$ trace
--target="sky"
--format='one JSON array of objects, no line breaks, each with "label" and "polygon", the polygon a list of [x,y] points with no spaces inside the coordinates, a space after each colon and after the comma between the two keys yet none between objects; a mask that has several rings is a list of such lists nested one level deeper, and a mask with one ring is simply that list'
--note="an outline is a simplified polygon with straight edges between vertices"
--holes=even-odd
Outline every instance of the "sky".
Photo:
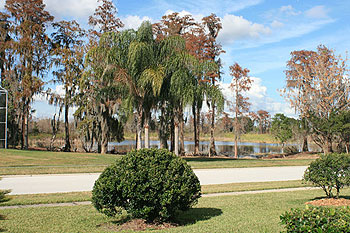
[{"label": "sky", "polygon": [[[162,16],[174,12],[180,12],[180,14],[191,14],[198,21],[214,12],[221,20],[223,28],[220,32],[218,39],[226,53],[220,56],[223,62],[223,73],[221,87],[228,101],[233,98],[232,92],[229,87],[231,80],[228,67],[236,62],[242,66],[250,70],[250,75],[254,81],[251,90],[246,94],[250,98],[252,111],[256,111],[261,109],[269,111],[272,116],[276,113],[283,113],[289,116],[297,115],[286,100],[280,94],[279,90],[285,86],[285,75],[286,63],[290,58],[290,53],[295,50],[315,50],[320,43],[336,51],[334,52],[346,58],[346,52],[350,47],[350,1],[345,0],[217,0],[133,0],[114,0],[119,16],[127,28],[136,28],[146,19],[152,22],[159,22]],[[88,16],[92,14],[99,3],[94,0],[44,0],[48,11],[58,20],[76,20],[82,25],[87,27]],[[55,108],[47,105],[45,99],[36,96],[36,101],[33,107],[38,111],[34,114],[38,117],[52,117]],[[2,11],[5,0],[0,0],[0,8]],[[59,93],[63,90],[58,86],[53,88]]]}]

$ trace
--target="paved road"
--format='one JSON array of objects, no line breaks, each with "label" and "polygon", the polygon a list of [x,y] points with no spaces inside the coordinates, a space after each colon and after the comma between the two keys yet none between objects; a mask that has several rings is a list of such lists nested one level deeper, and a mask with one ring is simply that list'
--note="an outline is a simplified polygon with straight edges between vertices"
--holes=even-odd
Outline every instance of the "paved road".
[{"label": "paved road", "polygon": [[[11,194],[25,194],[48,193],[84,191],[89,191],[93,188],[94,181],[98,178],[99,174],[95,173],[93,174],[66,174],[44,175],[9,176],[3,176],[3,178],[0,182],[0,189],[10,189],[12,190]],[[238,183],[241,182],[253,182],[276,181],[297,180],[301,179],[306,168],[306,166],[293,166],[289,167],[268,167],[246,168],[209,169],[198,169],[194,170],[202,185],[211,184]]]}]

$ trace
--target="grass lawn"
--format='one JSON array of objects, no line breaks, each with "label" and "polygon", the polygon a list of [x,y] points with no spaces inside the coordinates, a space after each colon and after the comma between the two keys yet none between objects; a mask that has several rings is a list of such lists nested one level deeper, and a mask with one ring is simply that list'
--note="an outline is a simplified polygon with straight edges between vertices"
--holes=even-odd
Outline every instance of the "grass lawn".
[{"label": "grass lawn", "polygon": [[11,175],[34,174],[44,174],[67,173],[101,172],[106,167],[117,159],[121,157],[120,155],[105,154],[105,155],[93,153],[74,153],[60,152],[38,151],[5,149],[0,149],[0,175]]},{"label": "grass lawn", "polygon": [[[109,164],[113,163],[116,159],[120,159],[122,155],[85,153],[75,153],[59,152],[41,151],[19,150],[7,149],[9,150],[0,149],[0,175],[15,175],[38,174],[51,174],[74,173],[87,173],[102,172]],[[184,159],[191,165],[192,169],[223,168],[233,168],[256,167],[294,166],[308,166],[314,159],[240,159],[224,158],[192,157]]]},{"label": "grass lawn", "polygon": [[[89,173],[102,172],[106,167],[117,159],[121,158],[121,155],[106,154],[82,153],[53,152],[45,151],[15,150],[11,149],[5,150],[0,148],[0,175],[14,175],[37,174],[51,174],[74,173]],[[253,159],[241,159],[237,160],[229,158],[213,158],[193,157],[191,158],[185,158],[193,169],[227,168],[261,167],[280,166],[308,166],[313,159],[275,159],[271,160]]]},{"label": "grass lawn", "polygon": [[286,166],[307,166],[315,159],[286,159],[288,158],[282,159],[243,159],[219,158],[211,158],[205,157],[207,158],[184,158],[190,164],[193,169],[221,168],[236,168],[259,167],[265,167]]},{"label": "grass lawn", "polygon": [[[69,193],[63,193],[41,194],[12,195],[8,196],[12,199],[6,202],[0,203],[0,206],[23,205],[55,203],[72,202],[87,201],[91,201],[91,192],[71,192]],[[215,193],[232,192],[249,191],[256,190],[279,189],[286,188],[307,187],[308,185],[304,184],[299,180],[295,180],[291,181],[285,181],[263,182],[236,183],[213,185],[202,185],[202,193],[204,194]]]},{"label": "grass lawn", "polygon": [[[274,193],[253,194],[236,196],[206,197],[200,199],[198,204],[192,209],[186,212],[178,214],[176,221],[180,226],[154,232],[279,232],[283,229],[279,222],[279,216],[286,211],[292,208],[300,208],[304,207],[304,203],[318,197],[324,197],[323,191],[319,190],[308,190],[306,191],[301,191]],[[99,213],[90,205],[86,206],[58,207],[47,207],[1,210],[1,214],[6,215],[6,220],[1,220],[1,228],[9,232],[106,232],[110,232],[107,227],[117,223],[122,216],[115,218],[109,218]],[[343,189],[341,194],[350,196],[350,189]]]}]

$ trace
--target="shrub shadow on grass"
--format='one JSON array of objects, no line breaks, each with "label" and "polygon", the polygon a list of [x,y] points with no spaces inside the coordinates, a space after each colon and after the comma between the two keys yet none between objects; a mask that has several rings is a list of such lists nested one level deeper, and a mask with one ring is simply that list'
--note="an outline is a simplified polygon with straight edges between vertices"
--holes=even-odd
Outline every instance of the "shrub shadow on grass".
[{"label": "shrub shadow on grass", "polygon": [[213,217],[221,215],[222,213],[221,209],[211,208],[196,208],[183,212],[179,211],[177,217],[173,221],[160,223],[158,222],[147,222],[141,219],[133,219],[128,215],[120,215],[115,219],[98,225],[95,227],[110,231],[121,231],[126,230],[130,231],[157,230],[171,228],[181,226],[191,225],[201,221],[207,220]]},{"label": "shrub shadow on grass", "polygon": [[221,209],[213,208],[193,208],[189,210],[184,212],[179,212],[178,216],[174,219],[174,223],[184,226],[185,225],[191,225],[196,223],[197,222],[212,219],[210,218],[218,216],[223,213]]},{"label": "shrub shadow on grass", "polygon": [[[5,216],[0,214],[0,220],[4,220],[7,218]],[[4,229],[0,227],[0,232],[6,232],[6,229]]]},{"label": "shrub shadow on grass", "polygon": [[[325,195],[323,196],[316,197],[312,199],[309,200],[311,201],[325,199],[329,198]],[[345,196],[341,195],[340,194],[339,199],[341,198],[345,199],[350,200],[350,196]]]}]

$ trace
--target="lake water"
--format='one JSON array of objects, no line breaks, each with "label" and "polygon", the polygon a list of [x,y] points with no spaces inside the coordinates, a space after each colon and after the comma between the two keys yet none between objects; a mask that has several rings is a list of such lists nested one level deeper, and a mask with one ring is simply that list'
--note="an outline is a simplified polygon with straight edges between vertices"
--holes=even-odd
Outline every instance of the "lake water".
[{"label": "lake water", "polygon": [[[279,144],[267,143],[261,143],[239,142],[238,145],[238,151],[239,157],[255,157],[259,154],[276,153],[281,153],[281,147]],[[135,141],[133,140],[126,140],[119,143],[113,142],[109,143],[109,150],[114,150],[115,152],[119,152],[124,153],[131,150],[136,148]],[[215,142],[217,154],[233,157],[234,155],[234,142],[218,141]],[[185,141],[185,152],[190,153],[194,151],[194,141]],[[200,151],[204,153],[208,153],[208,150],[210,142],[208,141],[200,141]],[[151,148],[159,148],[159,141],[150,141]],[[170,144],[170,142],[167,143]]]}]

